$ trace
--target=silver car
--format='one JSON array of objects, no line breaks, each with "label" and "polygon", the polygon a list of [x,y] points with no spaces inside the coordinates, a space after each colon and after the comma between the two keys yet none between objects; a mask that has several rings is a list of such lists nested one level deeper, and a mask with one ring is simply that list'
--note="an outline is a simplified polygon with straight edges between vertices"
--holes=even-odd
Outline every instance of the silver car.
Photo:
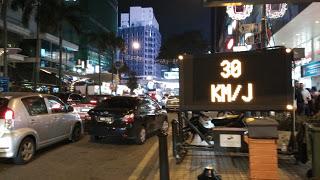
[{"label": "silver car", "polygon": [[68,139],[73,142],[78,141],[83,133],[82,123],[78,114],[73,112],[73,108],[67,105],[55,96],[35,93],[17,93],[0,93],[0,157],[5,158],[13,158],[14,163],[19,164],[24,164],[31,161],[36,151],[37,150],[57,142]]}]

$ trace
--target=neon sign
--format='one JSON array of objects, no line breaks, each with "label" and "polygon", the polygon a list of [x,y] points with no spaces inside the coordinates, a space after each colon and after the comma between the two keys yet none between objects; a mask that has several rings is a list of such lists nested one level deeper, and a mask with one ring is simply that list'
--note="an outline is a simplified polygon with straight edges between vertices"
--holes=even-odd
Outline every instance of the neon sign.
[{"label": "neon sign", "polygon": [[[221,103],[227,102],[231,102],[236,101],[243,87],[242,85],[236,85],[234,90],[233,91],[232,84],[211,84],[211,102],[223,102]],[[237,59],[235,59],[231,61],[231,62],[227,60],[223,60],[220,64],[222,68],[222,72],[220,73],[221,77],[226,78],[224,79],[233,78],[238,78],[242,75],[241,62]],[[253,84],[251,83],[247,83],[247,96],[243,95],[241,97],[242,100],[247,103],[252,101],[253,99]]]}]

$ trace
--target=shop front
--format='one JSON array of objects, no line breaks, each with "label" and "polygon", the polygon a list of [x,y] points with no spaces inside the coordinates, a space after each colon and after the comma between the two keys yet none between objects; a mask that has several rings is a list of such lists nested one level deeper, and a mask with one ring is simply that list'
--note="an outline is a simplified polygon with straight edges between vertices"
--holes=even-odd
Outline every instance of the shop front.
[{"label": "shop front", "polygon": [[314,2],[307,7],[287,24],[274,34],[273,38],[275,46],[284,46],[291,49],[298,48],[303,48],[305,56],[294,61],[294,67],[292,73],[293,79],[297,80],[305,85],[306,88],[316,87],[319,91],[320,87],[320,48],[320,10],[320,2]]}]

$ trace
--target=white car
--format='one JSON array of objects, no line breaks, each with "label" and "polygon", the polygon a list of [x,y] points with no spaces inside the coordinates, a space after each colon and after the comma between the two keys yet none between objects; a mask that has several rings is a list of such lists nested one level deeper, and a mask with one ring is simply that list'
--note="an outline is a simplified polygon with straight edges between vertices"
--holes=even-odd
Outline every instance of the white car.
[{"label": "white car", "polygon": [[82,122],[79,115],[75,113],[72,107],[67,105],[55,96],[43,94],[31,93],[22,93],[0,93],[0,157],[5,158],[13,158],[14,163],[19,164],[24,164],[32,160],[37,149],[39,149],[60,141],[68,139],[73,142],[77,141],[81,138],[83,131]]},{"label": "white car", "polygon": [[169,96],[167,101],[166,103],[166,107],[167,111],[175,111],[179,110],[180,105],[179,104],[179,97],[177,96]]}]

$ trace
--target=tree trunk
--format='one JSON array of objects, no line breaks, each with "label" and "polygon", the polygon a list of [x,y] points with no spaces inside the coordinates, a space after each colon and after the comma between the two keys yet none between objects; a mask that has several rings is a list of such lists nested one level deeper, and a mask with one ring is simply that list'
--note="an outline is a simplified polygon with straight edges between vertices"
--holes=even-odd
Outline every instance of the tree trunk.
[{"label": "tree trunk", "polygon": [[63,34],[62,30],[62,26],[60,23],[59,27],[59,31],[58,29],[59,33],[59,68],[58,73],[59,81],[58,83],[59,87],[59,91],[62,92],[65,90],[61,87],[63,86],[62,81],[63,80],[62,77],[62,59],[63,47],[62,40],[63,42],[63,37],[61,36],[63,36],[62,32]]},{"label": "tree trunk", "polygon": [[101,54],[99,51],[98,56],[99,71],[98,77],[99,79],[99,95],[101,95]]},{"label": "tree trunk", "polygon": [[8,55],[7,50],[7,43],[8,45],[7,38],[7,12],[8,0],[3,0],[2,8],[2,12],[3,28],[3,43],[4,47],[3,62],[4,69],[3,70],[3,75],[4,77],[8,77],[8,61],[7,56],[8,58],[7,53]]},{"label": "tree trunk", "polygon": [[114,63],[114,54],[112,51],[111,56],[111,69],[112,77],[111,82],[113,85],[114,77],[113,69],[114,65],[113,67]]},{"label": "tree trunk", "polygon": [[[40,66],[40,51],[41,47],[40,30],[40,18],[42,17],[38,17],[37,24],[36,39],[36,54],[34,66],[34,92],[38,91],[36,90],[38,85],[39,80]],[[37,12],[39,12],[40,8],[40,4],[38,1],[37,8]]]}]

